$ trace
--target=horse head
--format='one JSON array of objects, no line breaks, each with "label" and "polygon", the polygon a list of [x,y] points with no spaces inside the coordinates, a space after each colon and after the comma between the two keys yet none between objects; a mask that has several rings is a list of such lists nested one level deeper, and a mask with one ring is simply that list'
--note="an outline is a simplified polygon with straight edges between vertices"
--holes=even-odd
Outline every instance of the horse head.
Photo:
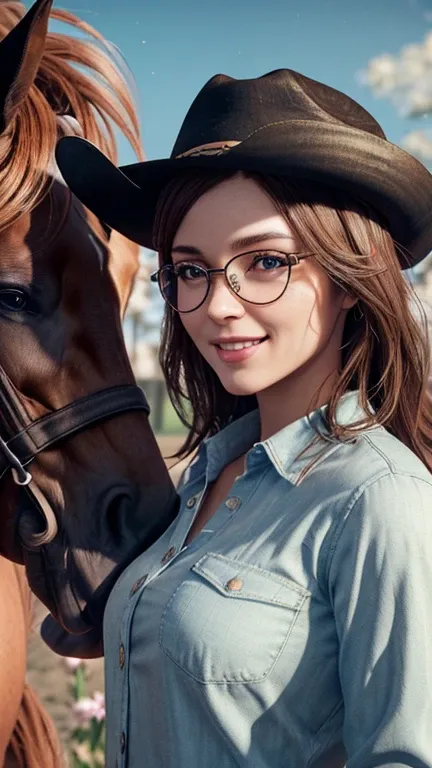
[{"label": "horse head", "polygon": [[[82,39],[47,32],[52,0],[39,0],[24,17],[21,5],[14,2],[0,4],[0,190],[0,498],[1,520],[0,553],[13,561],[25,564],[29,585],[66,632],[81,634],[100,626],[107,597],[121,570],[165,530],[177,513],[177,497],[150,426],[145,398],[135,383],[123,340],[122,320],[138,265],[138,248],[94,219],[71,194],[52,163],[57,139],[75,128],[115,160],[116,145],[110,120],[120,128],[140,155],[139,126],[127,82],[109,56]],[[101,39],[93,30],[67,12],[53,12],[53,17],[71,23]],[[97,79],[73,66],[70,61],[92,67]]]}]

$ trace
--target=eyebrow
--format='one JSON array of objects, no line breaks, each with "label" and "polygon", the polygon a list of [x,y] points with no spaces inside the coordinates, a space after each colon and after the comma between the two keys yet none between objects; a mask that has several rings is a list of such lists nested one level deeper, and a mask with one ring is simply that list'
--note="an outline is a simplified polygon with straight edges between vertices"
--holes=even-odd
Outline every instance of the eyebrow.
[{"label": "eyebrow", "polygon": [[[275,231],[271,231],[233,239],[229,244],[231,252],[252,246],[267,240],[284,239],[293,241],[295,239],[292,236],[285,233]],[[171,252],[191,255],[203,257],[204,253],[194,246],[186,245],[176,245]]]}]

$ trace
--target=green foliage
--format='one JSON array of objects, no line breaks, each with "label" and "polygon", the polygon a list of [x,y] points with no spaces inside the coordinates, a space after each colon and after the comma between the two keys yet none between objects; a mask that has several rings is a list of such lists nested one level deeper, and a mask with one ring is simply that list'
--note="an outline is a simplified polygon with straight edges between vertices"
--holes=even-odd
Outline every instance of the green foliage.
[{"label": "green foliage", "polygon": [[72,673],[71,687],[74,703],[73,707],[74,717],[74,727],[71,734],[71,768],[105,768],[105,716],[104,697],[102,693],[96,691],[91,698],[86,693],[86,670],[85,663],[77,659],[65,659]]},{"label": "green foliage", "polygon": [[163,409],[162,430],[162,434],[169,435],[186,435],[187,430],[178,417],[167,395],[164,400]]}]

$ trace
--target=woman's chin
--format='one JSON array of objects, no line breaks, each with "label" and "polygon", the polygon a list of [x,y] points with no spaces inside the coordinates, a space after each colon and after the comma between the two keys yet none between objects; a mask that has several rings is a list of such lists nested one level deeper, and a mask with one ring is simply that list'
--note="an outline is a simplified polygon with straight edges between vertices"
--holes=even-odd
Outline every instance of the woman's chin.
[{"label": "woman's chin", "polygon": [[244,375],[222,376],[219,377],[222,385],[227,392],[232,395],[238,397],[242,397],[254,395],[259,391],[268,387],[268,382],[264,382],[262,377],[254,377],[245,373]]}]

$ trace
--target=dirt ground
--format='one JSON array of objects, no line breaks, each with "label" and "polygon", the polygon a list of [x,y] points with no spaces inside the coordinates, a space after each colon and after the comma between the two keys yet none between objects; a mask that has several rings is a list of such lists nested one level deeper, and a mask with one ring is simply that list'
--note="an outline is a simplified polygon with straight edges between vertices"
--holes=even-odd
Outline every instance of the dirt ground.
[{"label": "dirt ground", "polygon": [[[71,711],[72,697],[70,688],[71,674],[62,658],[53,653],[41,640],[38,633],[38,626],[46,614],[46,610],[43,605],[39,604],[37,610],[35,631],[30,639],[28,657],[28,680],[38,693],[46,708],[53,718],[56,724],[63,742],[67,744],[71,723]],[[87,673],[87,689],[90,695],[95,691],[103,691],[103,659],[85,661]],[[181,438],[177,437],[161,437],[158,441],[163,455],[167,456],[174,452],[180,444]],[[171,471],[175,483],[181,470],[180,466]],[[172,467],[173,460],[167,460],[167,466]]]}]

